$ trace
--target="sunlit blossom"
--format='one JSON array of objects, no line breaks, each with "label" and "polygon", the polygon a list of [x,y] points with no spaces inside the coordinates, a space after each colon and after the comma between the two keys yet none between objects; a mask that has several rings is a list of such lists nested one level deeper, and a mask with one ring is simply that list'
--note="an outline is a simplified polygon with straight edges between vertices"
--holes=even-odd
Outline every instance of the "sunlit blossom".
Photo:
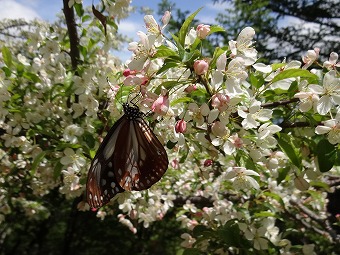
[{"label": "sunlit blossom", "polygon": [[305,65],[301,68],[306,69],[311,66],[314,62],[319,56],[320,49],[319,48],[315,48],[312,50],[308,50],[306,54],[307,55],[302,56],[302,60]]},{"label": "sunlit blossom", "polygon": [[84,167],[86,162],[84,158],[81,154],[81,150],[79,149],[75,152],[74,150],[70,148],[66,148],[64,151],[64,156],[60,160],[61,164],[66,165],[66,166],[71,165],[73,170],[77,171],[81,170],[82,167]]},{"label": "sunlit blossom", "polygon": [[84,131],[83,128],[82,128],[75,124],[73,124],[68,126],[67,126],[64,131],[63,138],[67,141],[74,144],[78,142],[78,137],[82,135]]},{"label": "sunlit blossom", "polygon": [[331,52],[330,55],[329,60],[324,62],[323,65],[323,67],[327,68],[329,70],[337,68],[335,67],[340,67],[340,62],[336,62],[338,61],[338,54],[335,52]]},{"label": "sunlit blossom", "polygon": [[225,178],[230,179],[233,183],[233,187],[236,189],[247,189],[252,188],[259,189],[259,185],[257,181],[252,177],[250,176],[260,176],[258,173],[252,170],[249,170],[243,167],[233,167],[228,169],[227,169]]},{"label": "sunlit blossom", "polygon": [[244,59],[246,67],[247,66],[252,65],[256,60],[257,56],[257,52],[255,48],[252,46],[253,42],[254,41],[252,41],[255,35],[255,31],[252,27],[247,27],[242,30],[238,36],[236,41],[231,40],[230,42],[229,40],[229,46],[233,56],[239,56]]},{"label": "sunlit blossom", "polygon": [[72,191],[76,190],[80,188],[79,179],[80,179],[77,172],[74,168],[70,167],[68,167],[67,170],[62,170],[62,174],[64,175],[64,184],[68,186],[71,191]]},{"label": "sunlit blossom", "polygon": [[331,109],[333,105],[339,105],[340,103],[340,78],[336,77],[336,73],[333,69],[325,74],[323,78],[323,82],[322,86],[315,84],[311,84],[307,87],[311,93],[321,96],[317,103],[316,109],[319,114],[324,115],[328,113]]},{"label": "sunlit blossom", "polygon": [[244,111],[241,107],[238,111],[238,114],[244,119],[242,122],[242,126],[246,129],[256,128],[260,123],[260,121],[263,122],[267,121],[271,118],[272,112],[272,110],[268,109],[264,109],[261,107],[261,103],[258,101],[252,101],[252,102],[248,110],[248,112]]},{"label": "sunlit blossom", "polygon": [[128,65],[129,69],[138,71],[143,69],[143,67],[147,65],[149,62],[149,57],[153,56],[156,52],[154,45],[156,38],[156,36],[152,34],[148,35],[140,31],[136,34],[139,36],[140,40],[139,42],[135,42],[129,43],[128,51],[129,50],[133,52],[133,57],[131,61]]},{"label": "sunlit blossom", "polygon": [[322,135],[323,134],[327,134],[328,141],[332,144],[335,144],[340,143],[340,114],[339,111],[334,119],[327,120],[323,122],[323,125],[318,125],[315,129],[315,133],[318,134]]}]

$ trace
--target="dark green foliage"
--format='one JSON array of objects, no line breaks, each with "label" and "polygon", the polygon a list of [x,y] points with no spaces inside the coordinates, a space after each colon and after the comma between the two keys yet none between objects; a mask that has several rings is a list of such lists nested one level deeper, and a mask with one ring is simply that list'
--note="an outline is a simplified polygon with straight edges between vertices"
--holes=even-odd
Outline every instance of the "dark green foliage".
[{"label": "dark green foliage", "polygon": [[121,254],[119,255],[142,254],[160,254],[164,255],[169,254],[175,254],[179,248],[181,231],[179,229],[179,223],[175,221],[172,213],[167,214],[166,218],[161,221],[151,224],[149,228],[145,228],[141,225],[137,226],[138,234],[133,234],[127,227],[120,223],[116,215],[107,215],[104,220],[99,219],[93,211],[82,212],[77,210],[76,206],[80,200],[76,199],[72,205],[66,200],[57,196],[59,191],[57,189],[45,198],[48,203],[52,213],[48,218],[42,221],[29,219],[25,216],[24,212],[18,211],[7,216],[5,225],[12,225],[12,231],[0,248],[0,254],[27,254],[31,255],[46,254],[57,255],[62,254],[83,255]]}]

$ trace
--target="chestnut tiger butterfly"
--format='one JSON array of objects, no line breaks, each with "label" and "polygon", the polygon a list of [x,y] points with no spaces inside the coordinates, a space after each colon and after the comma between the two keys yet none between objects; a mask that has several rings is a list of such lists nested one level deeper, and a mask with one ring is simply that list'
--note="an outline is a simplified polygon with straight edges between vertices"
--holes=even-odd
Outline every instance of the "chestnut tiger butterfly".
[{"label": "chestnut tiger butterfly", "polygon": [[144,115],[135,104],[123,103],[124,114],[111,128],[101,144],[95,156],[92,161],[88,174],[86,189],[86,195],[87,201],[91,208],[99,208],[106,204],[118,193],[126,191],[139,191],[147,189],[161,179],[168,167],[168,159],[166,151],[161,143],[143,118]]}]

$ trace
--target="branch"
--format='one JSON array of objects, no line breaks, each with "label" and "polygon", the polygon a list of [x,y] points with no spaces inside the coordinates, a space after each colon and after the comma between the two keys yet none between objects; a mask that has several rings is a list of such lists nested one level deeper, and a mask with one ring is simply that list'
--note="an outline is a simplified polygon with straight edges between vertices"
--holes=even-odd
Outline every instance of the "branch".
[{"label": "branch", "polygon": [[279,106],[288,105],[288,104],[297,102],[300,100],[297,98],[293,98],[293,99],[281,101],[274,102],[270,103],[267,103],[260,105],[264,108],[270,108]]},{"label": "branch", "polygon": [[299,208],[304,214],[308,215],[308,217],[316,222],[322,227],[323,227],[328,231],[322,231],[322,234],[326,236],[332,241],[334,242],[335,241],[339,242],[339,240],[336,233],[331,226],[331,225],[328,220],[320,217],[320,216],[316,214],[305,206],[298,202],[292,199],[289,200],[290,204],[291,204]]},{"label": "branch", "polygon": [[77,29],[73,7],[69,8],[68,4],[69,0],[63,0],[63,10],[65,17],[66,22],[70,41],[70,54],[72,66],[72,70],[76,70],[79,62],[80,55],[78,47],[79,43],[79,37],[78,39]]}]

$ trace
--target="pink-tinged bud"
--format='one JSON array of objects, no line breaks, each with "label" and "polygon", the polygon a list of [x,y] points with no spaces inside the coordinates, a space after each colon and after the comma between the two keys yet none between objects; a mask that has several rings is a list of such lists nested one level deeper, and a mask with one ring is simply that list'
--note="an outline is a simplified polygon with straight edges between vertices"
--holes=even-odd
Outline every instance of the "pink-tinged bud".
[{"label": "pink-tinged bud", "polygon": [[211,100],[211,105],[215,108],[216,108],[220,111],[225,111],[228,107],[228,103],[229,105],[230,100],[229,96],[224,94],[218,93],[217,93],[211,97],[212,102]]},{"label": "pink-tinged bud", "polygon": [[151,107],[152,111],[156,113],[161,115],[165,115],[167,113],[169,106],[169,100],[167,95],[164,96],[162,95],[155,100]]},{"label": "pink-tinged bud", "polygon": [[208,34],[209,34],[210,30],[210,26],[208,25],[201,24],[199,25],[198,25],[196,29],[197,37],[200,39],[205,39]]},{"label": "pink-tinged bud", "polygon": [[301,68],[304,69],[306,69],[314,63],[314,61],[316,61],[319,56],[320,49],[316,47],[316,48],[313,49],[315,50],[308,50],[306,55],[302,57],[302,59],[305,65]]},{"label": "pink-tinged bud", "polygon": [[213,160],[211,159],[206,159],[204,162],[204,167],[208,167],[212,165],[213,164]]},{"label": "pink-tinged bud", "polygon": [[169,22],[171,16],[171,12],[167,11],[166,11],[163,16],[161,20],[163,24],[163,27],[165,27]]},{"label": "pink-tinged bud", "polygon": [[178,159],[173,159],[171,163],[171,166],[175,169],[179,169],[179,163]]},{"label": "pink-tinged bud", "polygon": [[141,81],[141,85],[145,85],[149,82],[149,78],[145,76],[141,78],[142,82]]},{"label": "pink-tinged bud", "polygon": [[131,220],[132,218],[132,220],[136,219],[138,214],[136,210],[134,209],[133,208],[130,212],[129,216]]},{"label": "pink-tinged bud", "polygon": [[226,128],[225,124],[223,124],[223,123],[219,121],[216,121],[212,124],[211,129],[212,133],[216,136],[223,137],[228,134],[228,130]]},{"label": "pink-tinged bud", "polygon": [[180,120],[176,123],[175,127],[175,131],[178,133],[185,133],[186,131],[186,120],[185,122],[182,118],[182,120]]},{"label": "pink-tinged bud", "polygon": [[125,69],[123,72],[124,77],[126,77],[130,75],[131,75],[131,70],[129,69]]},{"label": "pink-tinged bud", "polygon": [[196,60],[194,63],[194,70],[197,75],[202,75],[206,73],[208,69],[209,65],[205,60]]},{"label": "pink-tinged bud", "polygon": [[197,88],[197,86],[193,84],[191,85],[190,85],[186,88],[184,90],[185,92],[190,93],[193,91],[195,91]]}]

